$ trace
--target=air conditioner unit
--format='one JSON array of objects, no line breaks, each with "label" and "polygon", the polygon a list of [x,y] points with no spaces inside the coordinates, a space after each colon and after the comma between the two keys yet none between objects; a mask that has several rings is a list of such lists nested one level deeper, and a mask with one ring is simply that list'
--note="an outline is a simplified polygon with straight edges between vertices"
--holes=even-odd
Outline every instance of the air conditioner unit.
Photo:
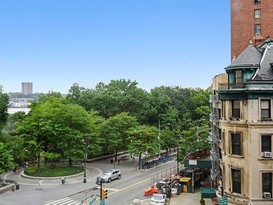
[{"label": "air conditioner unit", "polygon": [[268,198],[266,199],[271,198],[271,193],[269,192],[263,192],[263,198]]},{"label": "air conditioner unit", "polygon": [[270,152],[263,152],[263,157],[266,158],[272,158],[272,153]]}]

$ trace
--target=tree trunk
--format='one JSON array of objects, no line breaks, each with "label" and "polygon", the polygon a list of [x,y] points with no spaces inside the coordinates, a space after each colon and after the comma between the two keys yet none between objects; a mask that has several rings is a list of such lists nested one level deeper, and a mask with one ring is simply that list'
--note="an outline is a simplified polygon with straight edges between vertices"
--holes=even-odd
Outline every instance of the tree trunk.
[{"label": "tree trunk", "polygon": [[40,172],[40,151],[38,154],[38,158],[37,156],[38,160],[38,172]]}]

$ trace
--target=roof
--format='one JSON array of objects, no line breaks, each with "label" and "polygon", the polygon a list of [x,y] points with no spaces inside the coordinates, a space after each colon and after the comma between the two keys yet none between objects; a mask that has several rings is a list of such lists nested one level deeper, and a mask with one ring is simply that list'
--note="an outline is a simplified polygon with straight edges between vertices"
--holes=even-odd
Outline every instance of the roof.
[{"label": "roof", "polygon": [[260,65],[260,69],[259,69],[251,80],[252,81],[272,81],[273,79],[273,69],[272,65],[273,61],[273,44],[269,42],[268,43],[267,45],[264,49],[263,54]]},{"label": "roof", "polygon": [[242,69],[249,69],[253,68],[257,69],[255,74],[247,82],[253,84],[259,83],[273,84],[273,41],[269,39],[265,39],[267,40],[258,48],[256,48],[252,45],[251,41],[248,47],[235,59],[232,62],[229,66],[225,68],[227,72],[229,70]]},{"label": "roof", "polygon": [[241,68],[244,67],[248,68],[253,67],[257,67],[259,66],[262,55],[262,53],[252,45],[251,41],[249,45],[236,59],[235,58],[229,66],[225,68],[226,70],[235,69],[239,67]]}]

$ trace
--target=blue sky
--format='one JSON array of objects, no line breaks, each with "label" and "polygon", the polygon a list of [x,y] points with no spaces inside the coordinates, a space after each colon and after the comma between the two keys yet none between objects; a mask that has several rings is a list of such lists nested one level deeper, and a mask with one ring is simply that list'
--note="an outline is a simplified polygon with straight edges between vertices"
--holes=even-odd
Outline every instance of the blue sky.
[{"label": "blue sky", "polygon": [[211,80],[215,75],[225,72],[224,68],[230,64],[230,0],[215,0],[211,1],[199,0],[13,0],[1,2],[0,11],[0,24],[1,28],[0,37],[0,84],[3,85],[4,92],[21,92],[21,82],[33,82],[33,92],[44,92],[52,91],[67,93],[74,82],[86,88],[94,88],[97,83],[101,82],[108,84],[111,80],[126,79],[138,82],[139,87],[148,90],[161,85],[171,86],[207,88],[211,84]]}]

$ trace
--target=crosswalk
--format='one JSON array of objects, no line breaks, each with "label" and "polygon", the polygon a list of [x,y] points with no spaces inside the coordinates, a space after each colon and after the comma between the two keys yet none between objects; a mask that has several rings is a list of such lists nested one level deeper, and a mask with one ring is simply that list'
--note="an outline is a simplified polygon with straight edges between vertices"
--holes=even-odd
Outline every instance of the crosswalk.
[{"label": "crosswalk", "polygon": [[46,205],[81,205],[81,203],[72,199],[68,197],[67,197],[51,202],[44,204]]}]

